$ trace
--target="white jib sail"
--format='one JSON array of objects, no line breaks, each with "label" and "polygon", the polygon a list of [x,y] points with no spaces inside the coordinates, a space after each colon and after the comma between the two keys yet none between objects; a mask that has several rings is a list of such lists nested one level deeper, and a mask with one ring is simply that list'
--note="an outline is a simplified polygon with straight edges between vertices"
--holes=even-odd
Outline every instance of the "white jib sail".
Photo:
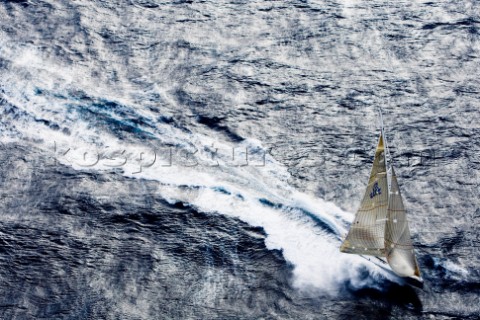
[{"label": "white jib sail", "polygon": [[406,213],[395,173],[392,166],[391,187],[387,213],[387,220],[385,230],[385,254],[388,262],[393,271],[397,274],[404,277],[412,276],[416,276],[420,277],[420,271],[415,256],[407,219]]}]

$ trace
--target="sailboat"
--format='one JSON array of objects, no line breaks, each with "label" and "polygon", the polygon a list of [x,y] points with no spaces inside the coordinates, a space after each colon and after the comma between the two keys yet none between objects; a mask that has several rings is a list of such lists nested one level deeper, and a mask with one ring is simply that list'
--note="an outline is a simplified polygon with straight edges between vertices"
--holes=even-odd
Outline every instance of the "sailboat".
[{"label": "sailboat", "polygon": [[407,283],[423,288],[423,281],[414,251],[404,205],[386,141],[383,125],[383,119],[380,112],[381,124],[381,130],[370,175],[364,196],[346,237],[340,247],[341,252],[375,257],[369,260],[404,279]]}]

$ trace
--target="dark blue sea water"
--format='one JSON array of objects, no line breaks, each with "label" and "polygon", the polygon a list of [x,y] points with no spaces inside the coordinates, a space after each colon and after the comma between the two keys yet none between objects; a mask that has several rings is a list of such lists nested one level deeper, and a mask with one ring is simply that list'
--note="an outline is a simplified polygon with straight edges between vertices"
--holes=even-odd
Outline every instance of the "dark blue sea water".
[{"label": "dark blue sea water", "polygon": [[[478,319],[480,315],[479,231],[480,215],[480,81],[480,4],[476,1],[187,1],[133,0],[127,1],[1,0],[0,9],[0,319]],[[378,107],[383,110],[387,138],[392,153],[425,286],[423,290],[413,288],[363,258],[341,253],[337,250],[363,194],[379,132]]]}]

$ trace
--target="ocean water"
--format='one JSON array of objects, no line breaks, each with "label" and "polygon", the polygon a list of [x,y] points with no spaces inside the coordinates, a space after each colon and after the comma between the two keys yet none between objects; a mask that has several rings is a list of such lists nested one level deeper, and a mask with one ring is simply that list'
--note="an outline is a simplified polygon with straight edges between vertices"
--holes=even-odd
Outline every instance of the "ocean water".
[{"label": "ocean water", "polygon": [[[476,1],[171,1],[149,0],[111,1],[66,1],[2,0],[0,10],[0,319],[478,319],[480,315],[479,229],[480,215],[480,82],[480,4]],[[416,252],[425,283],[424,290],[413,288],[361,257],[340,253],[338,248],[364,192],[379,132],[378,109],[382,108],[386,133],[407,211]]]}]

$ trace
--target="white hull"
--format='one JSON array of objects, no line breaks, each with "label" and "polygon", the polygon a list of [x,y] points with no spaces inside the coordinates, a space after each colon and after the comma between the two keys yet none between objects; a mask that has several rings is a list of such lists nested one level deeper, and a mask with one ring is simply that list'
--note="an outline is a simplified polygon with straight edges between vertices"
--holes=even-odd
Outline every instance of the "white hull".
[{"label": "white hull", "polygon": [[417,287],[423,289],[424,283],[423,279],[420,277],[415,276],[403,277],[398,276],[390,267],[388,263],[385,258],[378,257],[374,256],[369,256],[359,255],[363,258],[369,261],[378,266],[392,275],[400,279],[406,283],[406,284]]}]

